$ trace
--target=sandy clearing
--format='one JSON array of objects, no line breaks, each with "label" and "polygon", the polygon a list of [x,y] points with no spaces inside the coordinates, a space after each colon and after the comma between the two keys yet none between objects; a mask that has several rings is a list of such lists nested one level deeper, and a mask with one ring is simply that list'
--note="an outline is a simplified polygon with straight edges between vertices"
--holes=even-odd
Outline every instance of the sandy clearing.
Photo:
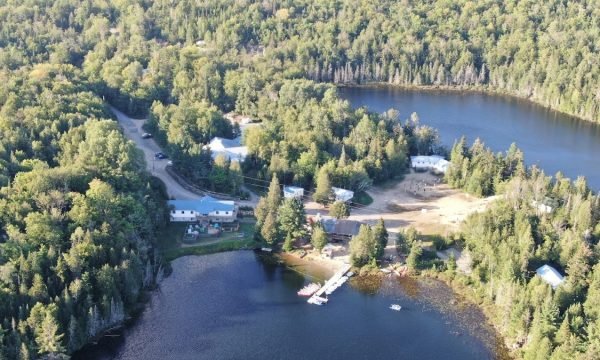
[{"label": "sandy clearing", "polygon": [[459,190],[451,189],[447,184],[441,184],[440,178],[430,173],[419,173],[411,172],[400,182],[383,186],[374,187],[368,191],[374,200],[371,205],[357,209],[352,209],[350,219],[362,221],[373,224],[380,218],[384,219],[389,232],[398,232],[400,228],[412,226],[424,234],[445,234],[457,230],[461,222],[471,213],[482,211],[497,197],[479,198],[469,195]]}]

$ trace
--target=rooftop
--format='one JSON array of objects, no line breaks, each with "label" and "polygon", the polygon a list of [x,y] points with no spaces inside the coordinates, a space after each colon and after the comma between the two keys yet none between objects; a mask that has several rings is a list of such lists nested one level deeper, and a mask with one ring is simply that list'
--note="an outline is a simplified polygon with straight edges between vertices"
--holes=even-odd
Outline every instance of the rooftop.
[{"label": "rooftop", "polygon": [[548,265],[544,265],[535,271],[545,282],[551,285],[554,290],[564,281],[564,277],[554,268]]},{"label": "rooftop", "polygon": [[352,220],[342,219],[326,218],[322,218],[321,222],[326,233],[331,234],[341,235],[348,236],[354,236],[358,234],[360,227],[362,223],[358,221]]},{"label": "rooftop", "polygon": [[176,210],[193,210],[199,213],[203,214],[207,214],[211,212],[218,211],[232,211],[235,209],[235,205],[234,201],[219,200],[209,196],[205,196],[197,200],[169,200],[168,205],[173,207],[175,211]]}]

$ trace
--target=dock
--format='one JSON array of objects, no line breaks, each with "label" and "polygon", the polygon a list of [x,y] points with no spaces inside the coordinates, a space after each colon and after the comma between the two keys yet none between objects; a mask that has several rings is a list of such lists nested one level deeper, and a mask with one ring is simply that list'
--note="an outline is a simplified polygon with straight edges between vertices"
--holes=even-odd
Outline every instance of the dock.
[{"label": "dock", "polygon": [[321,305],[328,302],[327,297],[322,296],[330,294],[347,280],[346,273],[351,269],[351,265],[346,264],[339,270],[328,280],[326,281],[324,285],[306,301],[311,304]]}]

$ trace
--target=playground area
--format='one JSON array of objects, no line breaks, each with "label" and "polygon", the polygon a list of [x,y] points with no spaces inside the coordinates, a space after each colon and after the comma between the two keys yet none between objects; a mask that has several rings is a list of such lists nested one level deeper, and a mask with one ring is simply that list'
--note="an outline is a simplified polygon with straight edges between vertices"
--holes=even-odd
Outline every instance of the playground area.
[{"label": "playground area", "polygon": [[203,239],[212,238],[218,238],[225,234],[237,232],[240,228],[240,223],[236,221],[233,223],[216,223],[202,222],[187,224],[183,233],[182,240],[183,244],[194,244]]}]

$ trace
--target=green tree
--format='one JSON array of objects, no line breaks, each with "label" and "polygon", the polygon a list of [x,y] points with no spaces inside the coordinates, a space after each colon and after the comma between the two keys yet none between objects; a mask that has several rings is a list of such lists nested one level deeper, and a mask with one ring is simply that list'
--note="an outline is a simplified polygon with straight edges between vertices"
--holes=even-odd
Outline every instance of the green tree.
[{"label": "green tree", "polygon": [[280,232],[286,236],[295,239],[305,235],[304,227],[306,223],[305,211],[303,203],[296,199],[285,199],[279,208],[278,216]]},{"label": "green tree", "polygon": [[316,250],[320,252],[325,246],[326,245],[328,241],[327,239],[327,235],[325,231],[320,223],[318,223],[313,227],[313,231],[311,237],[311,243]]},{"label": "green tree", "polygon": [[385,226],[385,224],[382,218],[380,218],[376,225],[373,228],[373,236],[376,243],[376,258],[380,259],[383,256],[388,243],[389,235]]},{"label": "green tree", "polygon": [[315,191],[313,194],[313,200],[318,203],[323,204],[327,204],[330,200],[332,195],[332,191],[328,173],[327,169],[324,167],[319,170],[317,178],[316,187]]},{"label": "green tree", "polygon": [[355,266],[364,266],[377,258],[377,252],[379,245],[370,226],[366,225],[361,225],[360,229],[358,234],[352,238],[349,244],[350,256],[351,263]]},{"label": "green tree", "polygon": [[260,233],[263,239],[267,245],[272,246],[276,244],[279,240],[279,234],[278,229],[277,218],[274,212],[269,212],[266,216],[265,220],[261,227]]},{"label": "green tree", "polygon": [[346,218],[350,215],[350,209],[348,205],[344,202],[342,201],[336,201],[330,206],[329,211],[329,215],[337,219],[341,219]]},{"label": "green tree", "polygon": [[64,351],[61,341],[64,335],[59,332],[59,326],[55,317],[50,310],[46,310],[46,312],[42,322],[39,328],[36,332],[36,343],[38,347],[38,354],[53,354],[60,353]]},{"label": "green tree", "polygon": [[421,246],[419,242],[417,241],[413,241],[411,245],[409,255],[407,256],[406,263],[408,267],[409,270],[414,273],[418,270],[420,263],[420,258],[422,254],[423,251]]}]

